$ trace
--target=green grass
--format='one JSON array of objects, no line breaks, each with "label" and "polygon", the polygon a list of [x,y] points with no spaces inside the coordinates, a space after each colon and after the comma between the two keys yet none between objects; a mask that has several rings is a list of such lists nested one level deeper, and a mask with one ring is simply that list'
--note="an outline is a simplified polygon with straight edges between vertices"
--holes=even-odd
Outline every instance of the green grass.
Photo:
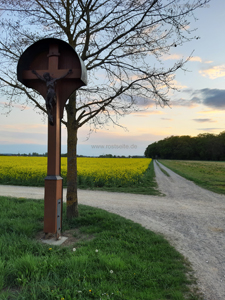
[{"label": "green grass", "polygon": [[225,162],[207,161],[192,161],[170,160],[159,160],[159,162],[185,178],[194,182],[198,185],[204,188],[217,193],[225,194]]},{"label": "green grass", "polygon": [[[5,197],[0,197],[0,300],[6,300],[39,299],[44,300],[59,299],[64,300],[79,299],[85,300],[94,299],[134,300],[199,299],[201,298],[190,291],[189,286],[191,282],[187,277],[188,266],[182,256],[162,237],[129,220],[102,210],[80,205],[80,217],[69,222],[64,217],[63,222],[63,230],[68,230],[76,236],[77,241],[66,246],[50,246],[42,243],[36,239],[37,233],[43,229],[43,218],[44,204],[43,200],[38,201]],[[64,216],[66,210],[64,206]]]},{"label": "green grass", "polygon": [[100,190],[112,192],[121,192],[138,194],[153,195],[158,195],[159,197],[163,193],[159,192],[157,183],[155,179],[155,174],[153,161],[152,160],[146,171],[143,175],[141,179],[138,184],[130,185],[116,186],[106,187],[108,186],[99,187],[95,187],[91,182],[87,185],[86,183],[82,185],[80,183],[79,188],[83,189]]},{"label": "green grass", "polygon": [[163,173],[168,177],[170,177],[169,173],[159,165],[160,164],[156,161],[157,166],[158,166]]}]

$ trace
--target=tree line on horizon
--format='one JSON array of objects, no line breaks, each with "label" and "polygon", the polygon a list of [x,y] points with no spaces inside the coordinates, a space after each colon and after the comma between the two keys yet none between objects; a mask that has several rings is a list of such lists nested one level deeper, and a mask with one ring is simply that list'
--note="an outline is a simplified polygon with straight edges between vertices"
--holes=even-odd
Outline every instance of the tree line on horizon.
[{"label": "tree line on horizon", "polygon": [[181,136],[171,136],[157,142],[150,144],[146,149],[144,153],[146,158],[151,158],[155,159],[159,158],[164,159],[194,160],[206,160],[221,161],[225,161],[225,131],[218,134],[204,133],[197,136],[193,137],[187,135]]}]

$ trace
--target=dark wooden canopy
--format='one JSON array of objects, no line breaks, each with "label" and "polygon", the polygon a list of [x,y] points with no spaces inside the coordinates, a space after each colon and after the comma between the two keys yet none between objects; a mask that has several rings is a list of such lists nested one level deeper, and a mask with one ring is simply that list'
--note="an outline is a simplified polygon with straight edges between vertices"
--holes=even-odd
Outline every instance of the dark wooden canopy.
[{"label": "dark wooden canopy", "polygon": [[[87,72],[84,63],[73,48],[67,43],[61,40],[53,38],[46,38],[48,39],[43,39],[36,42],[26,49],[19,59],[17,67],[17,79],[26,86],[34,89],[40,93],[45,98],[47,90],[46,83],[38,79],[36,75],[32,73],[32,70],[37,71],[42,77],[45,72],[49,72],[52,78],[58,78],[64,75],[68,70],[72,69],[72,73],[57,82],[57,93],[60,99],[61,115],[62,116],[64,107],[67,100],[74,91],[87,84]],[[53,63],[49,60],[53,58]]]}]

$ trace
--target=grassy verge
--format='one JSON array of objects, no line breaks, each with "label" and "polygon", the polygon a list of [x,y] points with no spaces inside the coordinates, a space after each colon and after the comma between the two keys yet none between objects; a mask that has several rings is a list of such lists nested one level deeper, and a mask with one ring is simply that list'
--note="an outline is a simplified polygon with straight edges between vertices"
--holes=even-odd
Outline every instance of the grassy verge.
[{"label": "grassy verge", "polygon": [[63,230],[69,230],[70,234],[74,235],[75,241],[65,246],[49,246],[38,241],[36,237],[43,227],[43,212],[44,202],[4,197],[0,197],[0,278],[0,299],[5,300],[39,299],[46,300],[56,299],[65,300],[80,299],[84,300],[95,299],[133,300],[168,299],[200,299],[197,295],[193,295],[189,288],[190,281],[186,275],[188,268],[183,257],[162,237],[151,232],[137,224],[118,216],[102,210],[80,205],[80,217],[70,222],[63,220]]},{"label": "grassy verge", "polygon": [[163,173],[168,177],[170,177],[169,173],[159,165],[160,164],[156,161],[157,166],[158,166]]},{"label": "grassy verge", "polygon": [[183,177],[194,182],[198,185],[204,188],[217,193],[225,194],[225,162],[200,161],[190,161],[168,160],[159,160],[161,163]]},{"label": "grassy verge", "polygon": [[133,184],[133,185],[129,184],[119,185],[119,184],[112,186],[110,186],[96,187],[92,181],[89,182],[89,185],[86,181],[84,184],[79,184],[79,188],[83,189],[100,190],[112,192],[121,192],[138,194],[155,195],[162,195],[158,190],[158,186],[156,181],[155,178],[155,174],[153,161],[152,160],[150,164],[149,164],[148,168],[141,178],[137,184]]}]

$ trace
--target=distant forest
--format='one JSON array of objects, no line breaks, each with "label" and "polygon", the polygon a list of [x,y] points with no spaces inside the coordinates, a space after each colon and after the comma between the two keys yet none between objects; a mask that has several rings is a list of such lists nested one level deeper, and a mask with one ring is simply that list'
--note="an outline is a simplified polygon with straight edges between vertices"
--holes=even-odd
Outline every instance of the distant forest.
[{"label": "distant forest", "polygon": [[196,137],[184,136],[172,136],[151,144],[146,148],[145,152],[145,156],[149,158],[175,159],[184,160],[204,160],[225,161],[225,131],[224,131],[217,135],[208,133],[200,134]]}]

